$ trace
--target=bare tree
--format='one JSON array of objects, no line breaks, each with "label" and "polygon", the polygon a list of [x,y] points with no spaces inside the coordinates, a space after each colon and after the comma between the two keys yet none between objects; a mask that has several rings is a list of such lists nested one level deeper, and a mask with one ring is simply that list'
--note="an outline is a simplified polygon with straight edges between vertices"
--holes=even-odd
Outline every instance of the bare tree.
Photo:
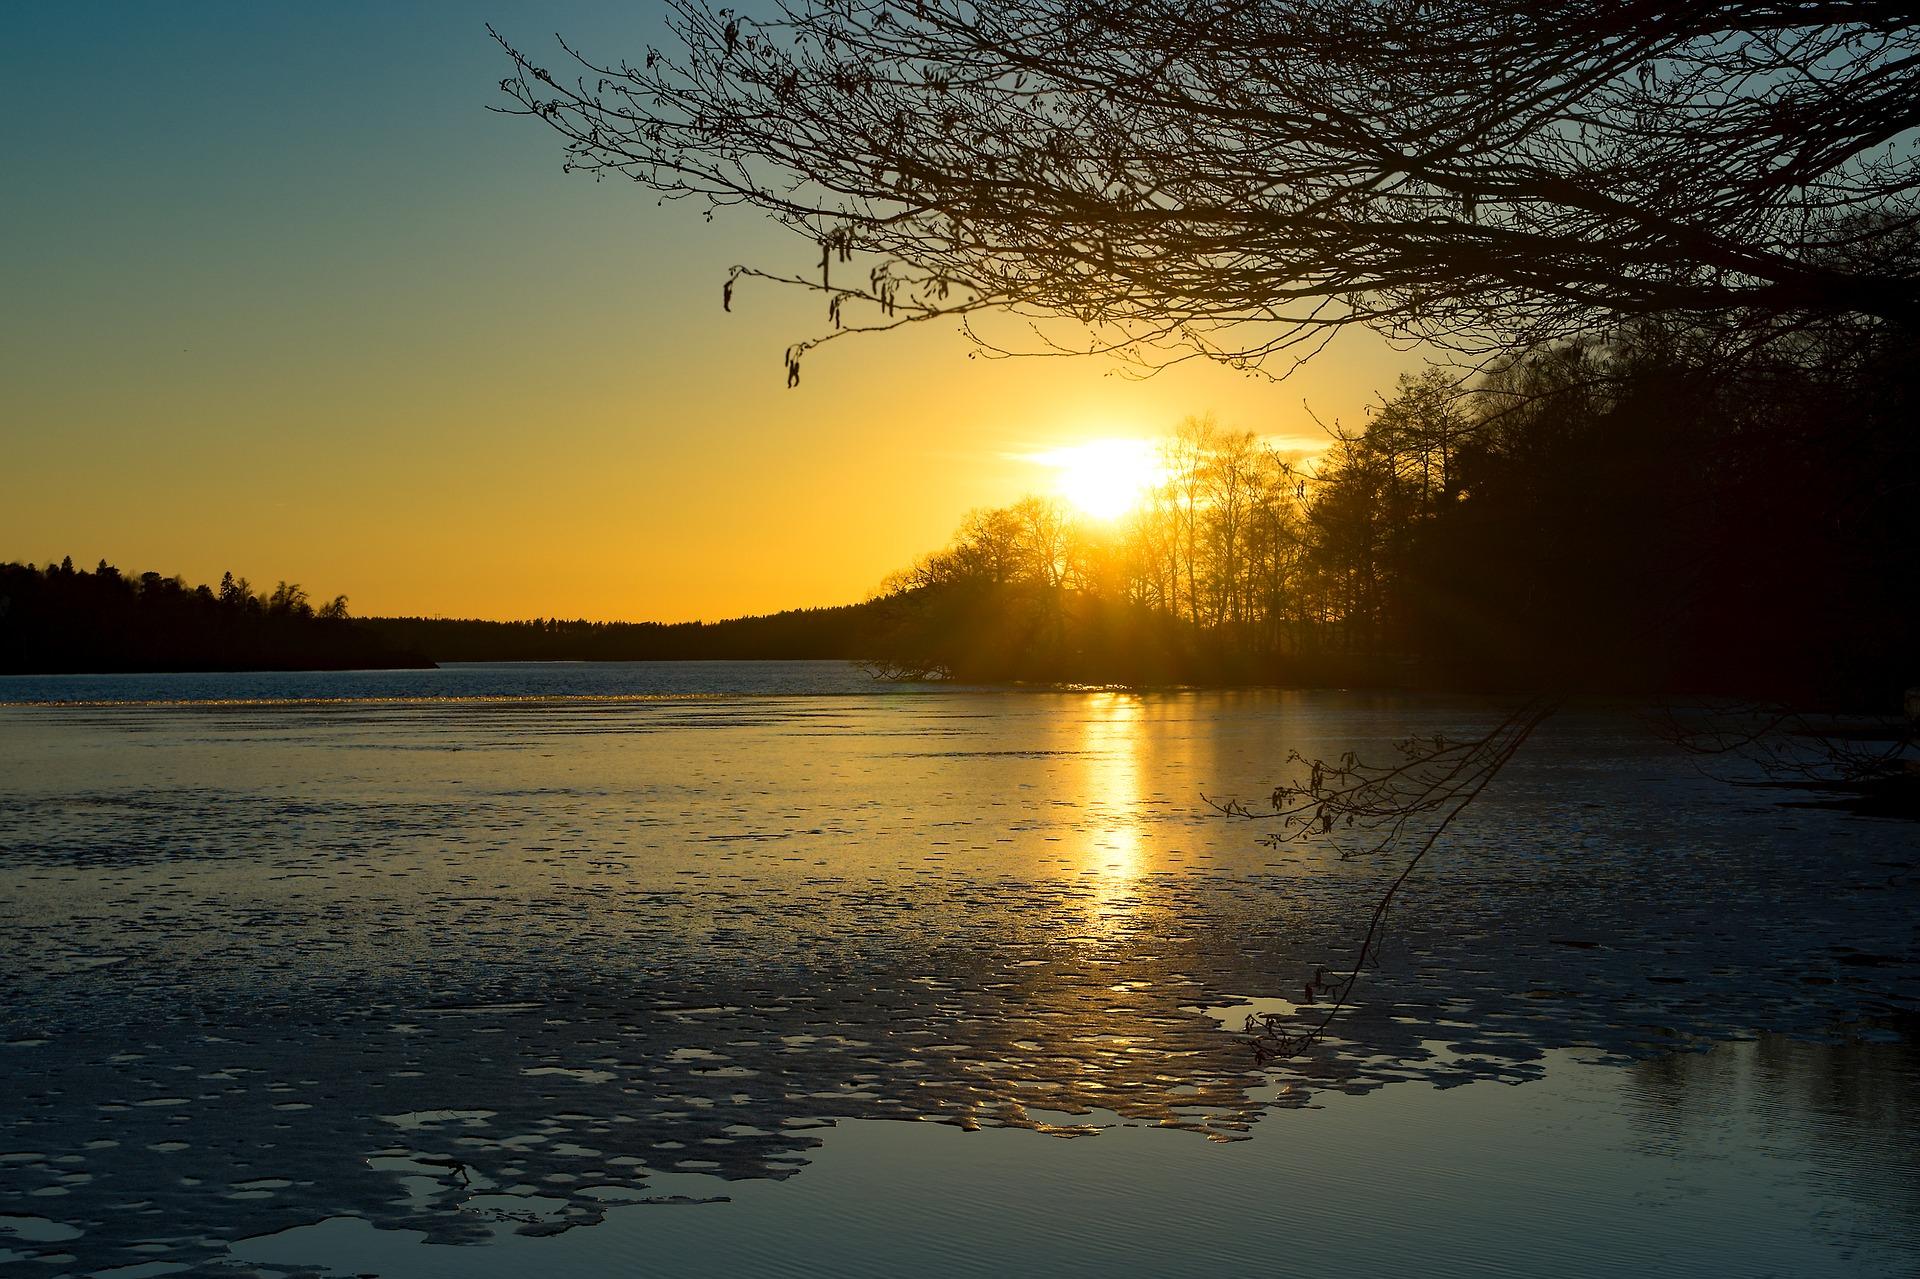
[{"label": "bare tree", "polygon": [[[1688,317],[1750,346],[1801,333],[1845,343],[1920,319],[1920,31],[1909,7],[1884,0],[1372,0],[774,0],[764,18],[694,0],[668,0],[679,48],[613,62],[562,44],[568,68],[556,74],[503,40],[517,68],[502,84],[516,111],[539,117],[564,136],[569,168],[630,179],[667,197],[758,208],[817,242],[817,274],[736,267],[732,279],[757,275],[823,291],[835,334],[956,315],[989,350],[1120,351],[1151,365],[1200,355],[1282,373],[1349,324],[1478,353],[1601,332],[1640,316]],[[987,312],[1078,321],[1092,336],[1038,324],[1018,339],[979,324]],[[796,379],[813,338],[788,350],[789,380]]]},{"label": "bare tree", "polygon": [[1173,434],[1161,441],[1159,458],[1173,530],[1169,545],[1173,554],[1172,571],[1175,616],[1181,615],[1178,600],[1181,575],[1185,577],[1187,617],[1197,629],[1203,622],[1198,580],[1198,569],[1207,471],[1220,432],[1211,415],[1183,419]]},{"label": "bare tree", "polygon": [[1246,544],[1251,511],[1261,477],[1259,465],[1262,458],[1257,439],[1250,431],[1227,431],[1217,436],[1205,473],[1206,487],[1205,500],[1209,509],[1207,558],[1213,605],[1209,624],[1215,627],[1246,622],[1244,599]]},{"label": "bare tree", "polygon": [[1020,500],[1010,510],[1018,522],[1022,541],[1029,561],[1027,568],[1041,584],[1049,588],[1060,587],[1068,574],[1072,560],[1071,518],[1058,500],[1040,496],[1030,496]]}]

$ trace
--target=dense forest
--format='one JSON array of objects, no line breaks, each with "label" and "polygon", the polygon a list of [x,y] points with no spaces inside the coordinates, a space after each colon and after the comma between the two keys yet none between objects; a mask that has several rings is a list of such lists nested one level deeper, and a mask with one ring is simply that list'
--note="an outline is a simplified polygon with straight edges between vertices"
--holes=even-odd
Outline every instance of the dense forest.
[{"label": "dense forest", "polygon": [[1905,347],[1751,362],[1734,375],[1700,355],[1685,335],[1649,328],[1612,342],[1558,345],[1500,362],[1465,384],[1438,370],[1403,379],[1358,429],[1337,430],[1325,455],[1305,462],[1278,454],[1254,435],[1191,420],[1161,447],[1161,482],[1134,515],[1114,525],[1074,518],[1061,503],[1039,498],[967,516],[953,543],[893,578],[881,596],[895,611],[874,655],[895,672],[979,679],[1164,680],[1254,679],[1753,694],[1806,702],[1890,705],[1920,673],[1920,600],[1915,513],[1920,510],[1920,436],[1912,430],[1911,353]]},{"label": "dense forest", "polygon": [[92,572],[76,570],[69,558],[58,565],[0,564],[0,673],[42,673],[189,670],[367,669],[432,665],[420,655],[359,627],[349,618],[344,595],[316,607],[298,585],[282,581],[270,592],[256,593],[249,582],[227,573],[219,587],[189,587],[184,579],[150,572],[130,577],[102,560]]},{"label": "dense forest", "polygon": [[549,619],[511,622],[401,617],[359,619],[356,625],[391,646],[429,654],[437,661],[575,660],[860,659],[871,652],[882,606],[869,604],[799,610],[706,623],[631,623]]}]

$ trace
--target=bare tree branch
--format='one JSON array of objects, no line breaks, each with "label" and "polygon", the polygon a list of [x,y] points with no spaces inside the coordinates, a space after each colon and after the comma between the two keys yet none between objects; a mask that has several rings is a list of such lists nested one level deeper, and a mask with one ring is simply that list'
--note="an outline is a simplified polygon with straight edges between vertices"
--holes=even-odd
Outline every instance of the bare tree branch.
[{"label": "bare tree branch", "polygon": [[[1195,355],[1282,374],[1345,325],[1442,344],[1466,355],[1602,333],[1644,316],[1682,316],[1752,343],[1920,321],[1920,31],[1904,6],[1882,3],[1451,0],[1004,0],[780,0],[765,17],[670,0],[679,49],[609,64],[561,43],[569,71],[556,75],[504,40],[516,71],[502,83],[514,111],[539,117],[563,137],[570,169],[628,178],[669,198],[754,207],[819,242],[819,279],[774,273],[829,295],[836,329],[850,304],[906,321],[960,314],[987,347],[1015,349],[980,326],[990,312],[1014,316],[1020,349],[1119,353],[1147,367]],[[1030,339],[1026,322],[1064,317],[1087,328],[1090,340]]]},{"label": "bare tree branch", "polygon": [[[1248,1015],[1245,1026],[1260,1061],[1272,1062],[1300,1055],[1321,1039],[1353,999],[1362,973],[1378,961],[1388,915],[1400,892],[1459,815],[1485,790],[1536,729],[1559,708],[1559,699],[1538,696],[1515,708],[1485,734],[1471,739],[1411,738],[1398,744],[1399,762],[1370,765],[1349,752],[1333,763],[1292,753],[1288,762],[1306,770],[1304,779],[1276,787],[1265,811],[1231,800],[1216,804],[1220,810],[1238,819],[1278,823],[1266,841],[1276,848],[1300,841],[1331,840],[1343,859],[1364,855],[1384,855],[1411,848],[1396,874],[1376,900],[1351,962],[1332,972],[1322,965],[1304,985],[1302,1003],[1323,1009],[1304,1029],[1288,1029],[1288,1019],[1278,1014]],[[1364,842],[1354,846],[1343,841],[1356,836]]]}]

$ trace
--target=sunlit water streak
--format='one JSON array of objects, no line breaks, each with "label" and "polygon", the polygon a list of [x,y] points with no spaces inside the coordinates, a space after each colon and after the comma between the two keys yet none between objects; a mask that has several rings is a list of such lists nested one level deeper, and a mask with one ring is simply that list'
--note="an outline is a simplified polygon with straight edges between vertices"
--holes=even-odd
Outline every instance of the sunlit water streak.
[{"label": "sunlit water streak", "polygon": [[[1382,868],[1266,849],[1199,797],[1265,794],[1286,751],[1379,753],[1395,737],[1484,723],[1493,708],[1450,699],[1266,693],[1120,693],[877,688],[836,663],[788,667],[462,669],[432,699],[340,675],[263,704],[253,677],[121,677],[115,706],[0,706],[0,1063],[0,1214],[0,1257],[46,1273],[119,1264],[204,1264],[241,1236],[273,1236],[242,1256],[348,1265],[364,1246],[387,1273],[595,1273],[649,1257],[662,1274],[762,1269],[984,1273],[1024,1255],[1051,1272],[1218,1273],[1256,1233],[1313,1266],[1397,1274],[1440,1231],[1453,1249],[1433,1273],[1529,1272],[1527,1255],[1562,1273],[1639,1273],[1656,1239],[1690,1257],[1791,1259],[1790,1273],[1904,1273],[1915,1258],[1912,1055],[1896,1034],[1832,1049],[1776,1038],[1680,1057],[1648,1054],[1771,1030],[1807,1037],[1913,1015],[1915,851],[1910,827],[1777,806],[1697,779],[1621,712],[1559,721],[1463,823],[1397,918],[1387,964],[1324,1052],[1269,1076],[1226,1029],[1249,1009],[1288,1012],[1311,965],[1346,946]],[[922,1236],[959,1200],[986,1224],[936,1245]],[[734,1203],[681,1211],[623,1200],[719,1196]],[[1060,1146],[1007,1128],[1096,1137]]]}]

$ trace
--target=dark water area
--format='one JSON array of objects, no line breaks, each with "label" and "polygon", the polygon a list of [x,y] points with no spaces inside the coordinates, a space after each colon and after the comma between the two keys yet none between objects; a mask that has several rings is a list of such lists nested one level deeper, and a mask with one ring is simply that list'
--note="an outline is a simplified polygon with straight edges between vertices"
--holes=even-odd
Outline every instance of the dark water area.
[{"label": "dark water area", "polygon": [[1701,777],[1624,709],[1556,718],[1447,837],[1396,910],[1384,959],[1330,1039],[1299,1060],[1262,1069],[1236,1031],[1250,1010],[1291,1018],[1313,967],[1348,956],[1389,864],[1258,843],[1259,826],[1225,821],[1202,797],[1263,796],[1289,752],[1383,756],[1398,737],[1486,726],[1500,709],[1473,699],[1289,692],[1051,692],[880,685],[840,663],[695,663],[1,680],[0,796],[0,1270],[32,1274],[1147,1274],[1283,1273],[1904,1275],[1920,1268],[1917,831],[1906,823],[1794,808]]}]

